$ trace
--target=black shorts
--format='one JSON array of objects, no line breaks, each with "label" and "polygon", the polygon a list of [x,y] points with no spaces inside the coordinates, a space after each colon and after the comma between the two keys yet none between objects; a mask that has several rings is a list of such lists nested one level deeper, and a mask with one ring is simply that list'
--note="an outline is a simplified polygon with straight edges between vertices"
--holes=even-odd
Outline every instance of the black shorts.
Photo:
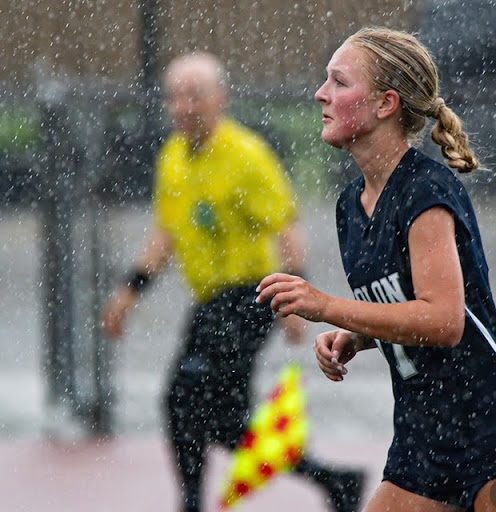
[{"label": "black shorts", "polygon": [[[167,416],[172,419],[173,434],[178,441],[184,436],[207,439],[211,442],[220,442],[228,446],[234,446],[244,431],[249,417],[252,394],[251,385],[255,359],[274,323],[274,317],[269,305],[255,303],[256,294],[254,285],[228,289],[207,303],[197,305],[192,312],[192,317],[187,329],[183,349],[175,363],[169,388],[166,393],[164,404],[168,409]],[[191,432],[196,427],[199,431]]]},{"label": "black shorts", "polygon": [[496,477],[489,478],[482,481],[475,482],[465,489],[437,489],[435,490],[431,488],[426,490],[423,489],[419,490],[415,485],[411,485],[403,481],[396,481],[394,476],[389,477],[384,474],[383,481],[388,481],[405,490],[446,504],[458,506],[462,508],[467,512],[474,512],[474,506],[475,500],[479,492],[486,483]]},{"label": "black shorts", "polygon": [[383,481],[389,481],[399,487],[416,494],[444,503],[461,507],[467,512],[473,512],[475,499],[478,493],[487,482],[496,478],[496,440],[489,438],[476,449],[433,455],[432,449],[428,448],[423,450],[423,445],[417,445],[417,449],[407,448],[408,443],[400,443],[396,437],[389,450],[387,463],[383,475]]}]

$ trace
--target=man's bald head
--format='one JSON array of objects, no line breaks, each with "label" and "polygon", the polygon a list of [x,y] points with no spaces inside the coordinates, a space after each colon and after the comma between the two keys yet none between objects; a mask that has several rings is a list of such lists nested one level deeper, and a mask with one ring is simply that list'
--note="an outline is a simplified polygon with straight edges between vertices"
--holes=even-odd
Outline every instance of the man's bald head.
[{"label": "man's bald head", "polygon": [[164,90],[167,108],[170,114],[176,130],[188,137],[195,146],[206,141],[222,116],[227,105],[227,85],[225,69],[222,63],[215,55],[204,52],[196,52],[179,56],[173,59],[165,72],[164,79]]},{"label": "man's bald head", "polygon": [[171,82],[183,79],[192,74],[196,74],[207,84],[213,88],[218,88],[227,89],[227,78],[225,69],[223,64],[219,58],[213,54],[206,52],[193,52],[187,54],[181,55],[173,59],[167,68],[165,75],[165,85],[172,85]]}]

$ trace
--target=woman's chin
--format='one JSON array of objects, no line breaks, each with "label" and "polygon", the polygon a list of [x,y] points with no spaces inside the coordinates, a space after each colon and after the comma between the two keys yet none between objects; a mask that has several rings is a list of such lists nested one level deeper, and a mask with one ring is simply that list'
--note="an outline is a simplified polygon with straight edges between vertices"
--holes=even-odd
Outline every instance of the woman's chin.
[{"label": "woman's chin", "polygon": [[343,149],[344,145],[343,141],[332,136],[327,135],[324,133],[322,133],[322,140],[327,144],[331,146],[339,149]]}]

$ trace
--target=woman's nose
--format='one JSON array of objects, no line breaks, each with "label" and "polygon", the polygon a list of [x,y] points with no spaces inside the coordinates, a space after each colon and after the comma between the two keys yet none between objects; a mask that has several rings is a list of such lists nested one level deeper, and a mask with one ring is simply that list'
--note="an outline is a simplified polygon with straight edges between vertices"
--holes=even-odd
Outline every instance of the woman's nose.
[{"label": "woman's nose", "polygon": [[315,93],[314,98],[319,102],[324,102],[326,101],[326,97],[324,93],[324,85],[322,85]]}]

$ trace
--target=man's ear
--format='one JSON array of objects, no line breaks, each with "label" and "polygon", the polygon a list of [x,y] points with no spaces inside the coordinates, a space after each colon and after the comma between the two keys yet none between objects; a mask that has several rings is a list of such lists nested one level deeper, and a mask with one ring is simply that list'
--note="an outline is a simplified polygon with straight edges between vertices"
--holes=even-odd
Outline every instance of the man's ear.
[{"label": "man's ear", "polygon": [[401,99],[397,91],[391,89],[382,93],[380,98],[379,105],[377,111],[377,115],[379,119],[385,119],[390,117],[396,113],[401,107]]},{"label": "man's ear", "polygon": [[227,91],[223,88],[222,88],[218,90],[218,101],[219,109],[223,111],[227,110],[230,107],[231,103],[231,99]]}]

